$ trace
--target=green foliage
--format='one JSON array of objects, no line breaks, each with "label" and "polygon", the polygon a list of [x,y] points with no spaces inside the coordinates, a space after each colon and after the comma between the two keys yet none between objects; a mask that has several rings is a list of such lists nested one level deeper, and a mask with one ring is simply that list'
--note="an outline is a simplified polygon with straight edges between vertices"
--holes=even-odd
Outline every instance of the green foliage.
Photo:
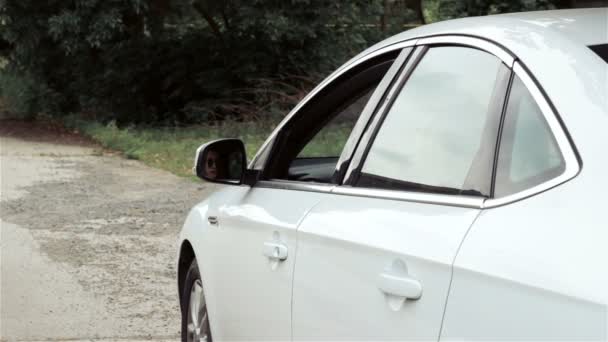
[{"label": "green foliage", "polygon": [[[381,9],[376,1],[353,1],[348,3],[320,2],[301,0],[216,1],[198,0],[137,0],[115,1],[89,0],[49,0],[42,3],[36,0],[3,0],[0,10],[0,22],[3,26],[1,39],[14,47],[9,55],[9,63],[13,69],[43,82],[51,90],[64,96],[58,106],[64,111],[85,113],[92,118],[106,121],[171,124],[182,122],[201,122],[232,117],[240,119],[260,116],[259,108],[268,108],[273,112],[284,111],[293,105],[301,92],[292,90],[310,87],[319,77],[380,36],[364,24],[373,22]],[[269,87],[269,83],[278,95],[260,97],[259,84]]]},{"label": "green foliage", "polygon": [[[233,137],[242,139],[245,143],[248,160],[250,160],[268,136],[277,123],[273,121],[245,122],[237,122],[228,120],[214,125],[194,125],[184,128],[171,127],[159,128],[119,128],[113,121],[105,125],[98,123],[93,123],[72,118],[68,118],[67,125],[80,131],[98,141],[103,147],[116,151],[122,152],[127,158],[140,160],[148,165],[166,170],[181,176],[191,176],[194,152],[201,144],[218,138]],[[340,146],[346,139],[350,131],[339,131],[326,134],[313,145],[308,147],[303,156],[325,156],[336,155],[336,146]]]},{"label": "green foliage", "polygon": [[430,15],[435,15],[437,20],[442,20],[472,16],[526,11],[556,9],[560,3],[560,0],[468,0],[464,1],[460,0],[431,0],[431,7],[436,6],[437,11]]},{"label": "green foliage", "polygon": [[345,144],[352,130],[352,124],[336,124],[332,125],[330,124],[331,129],[323,129],[310,141],[298,155],[299,158],[326,157],[339,157],[341,154]]},{"label": "green foliage", "polygon": [[185,128],[168,127],[164,128],[118,128],[114,121],[105,125],[94,123],[71,119],[69,126],[75,128],[99,142],[103,147],[122,152],[127,157],[131,159],[137,159],[151,166],[167,170],[181,176],[191,176],[192,172],[193,153],[203,143],[223,137],[235,137],[240,138],[245,142],[248,158],[251,159],[257,150],[265,140],[276,123],[268,122],[248,123],[229,121],[213,125],[196,125]]},{"label": "green foliage", "polygon": [[20,74],[4,70],[0,72],[0,96],[3,100],[4,109],[8,111],[12,116],[27,119],[34,119],[36,115],[44,111],[52,111],[56,106],[56,100],[58,96],[42,82],[34,78],[28,74]]},{"label": "green foliage", "polygon": [[226,120],[250,120],[283,115],[324,75],[365,47],[389,35],[425,21],[508,11],[552,8],[554,0],[469,0],[465,2],[454,0],[375,0],[325,1],[303,0],[121,0],[0,0],[0,54],[6,57],[10,71],[2,83],[16,111],[30,115],[42,111],[54,115],[67,112],[76,112],[87,118],[107,122],[114,120],[119,124],[146,123],[169,125]]}]

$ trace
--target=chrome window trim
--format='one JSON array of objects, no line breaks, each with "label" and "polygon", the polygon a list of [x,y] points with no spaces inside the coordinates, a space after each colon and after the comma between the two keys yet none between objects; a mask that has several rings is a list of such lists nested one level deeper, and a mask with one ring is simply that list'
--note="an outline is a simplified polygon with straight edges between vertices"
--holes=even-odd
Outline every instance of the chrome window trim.
[{"label": "chrome window trim", "polygon": [[347,186],[336,186],[331,191],[332,194],[383,199],[404,201],[428,204],[432,204],[450,206],[479,209],[483,208],[484,198],[481,197],[454,195],[446,195],[429,193],[415,192],[411,192],[399,190],[391,190],[368,188],[362,188]]},{"label": "chrome window trim", "polygon": [[336,185],[332,184],[315,183],[294,181],[278,180],[262,180],[257,182],[254,186],[254,188],[268,188],[286,190],[305,191],[312,192],[316,192],[329,193]]},{"label": "chrome window trim", "polygon": [[565,169],[563,173],[558,176],[540,184],[535,186],[513,194],[498,198],[487,199],[484,203],[483,208],[492,208],[515,202],[532,196],[538,194],[565,182],[573,178],[579,173],[581,168],[577,154],[555,112],[542,92],[532,77],[522,66],[519,61],[516,61],[513,67],[513,71],[521,80],[539,107],[556,141],[564,159],[565,165]]},{"label": "chrome window trim", "polygon": [[515,62],[515,58],[507,51],[501,47],[487,40],[470,36],[454,35],[442,35],[436,36],[418,39],[417,46],[424,45],[431,45],[444,44],[459,45],[471,47],[474,47],[491,54],[503,61],[507,66],[511,68]]},{"label": "chrome window trim", "polygon": [[344,74],[361,64],[373,58],[383,54],[408,47],[412,47],[415,46],[418,39],[412,39],[384,47],[370,53],[350,63],[345,65],[338,69],[332,74],[325,79],[302,99],[285,117],[277,126],[257,151],[248,166],[248,168],[253,168],[261,152],[273,141],[275,137],[292,117],[296,115],[300,109],[328,85]]}]

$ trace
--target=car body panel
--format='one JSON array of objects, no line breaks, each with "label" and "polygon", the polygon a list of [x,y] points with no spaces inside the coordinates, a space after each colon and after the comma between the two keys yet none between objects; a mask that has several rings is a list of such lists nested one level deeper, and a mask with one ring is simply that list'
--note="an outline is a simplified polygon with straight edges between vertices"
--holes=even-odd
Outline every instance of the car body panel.
[{"label": "car body panel", "polygon": [[[327,194],[309,213],[298,230],[298,251],[294,283],[293,306],[293,330],[294,340],[388,340],[400,339],[431,340],[438,338],[446,299],[451,277],[451,265],[462,240],[480,209],[466,208],[332,194]],[[399,297],[387,295],[379,289],[379,276],[384,272],[398,276],[409,276],[422,284],[422,295],[419,299],[402,301]],[[407,269],[405,273],[398,268],[404,264]]]},{"label": "car body panel", "polygon": [[[551,190],[525,200],[501,207],[483,210],[468,234],[456,258],[452,283],[446,311],[442,339],[493,339],[497,337],[508,340],[606,340],[608,325],[608,273],[606,269],[608,261],[608,232],[605,225],[599,222],[597,214],[601,212],[603,205],[598,202],[578,200],[590,195],[582,191],[585,177],[579,176],[573,180]],[[606,182],[601,182],[597,185],[606,189]]]}]

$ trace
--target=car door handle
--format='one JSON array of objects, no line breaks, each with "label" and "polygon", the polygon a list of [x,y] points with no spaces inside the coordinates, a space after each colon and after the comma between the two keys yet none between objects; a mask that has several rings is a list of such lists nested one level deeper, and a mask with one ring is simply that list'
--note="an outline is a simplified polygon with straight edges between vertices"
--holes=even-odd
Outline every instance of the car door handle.
[{"label": "car door handle", "polygon": [[288,255],[288,250],[287,246],[281,243],[275,242],[265,242],[264,245],[263,254],[270,259],[282,261],[287,259]]},{"label": "car door handle", "polygon": [[387,273],[381,273],[379,276],[378,286],[381,291],[388,295],[405,298],[413,300],[420,298],[422,293],[422,286],[420,282],[408,276],[398,276]]}]

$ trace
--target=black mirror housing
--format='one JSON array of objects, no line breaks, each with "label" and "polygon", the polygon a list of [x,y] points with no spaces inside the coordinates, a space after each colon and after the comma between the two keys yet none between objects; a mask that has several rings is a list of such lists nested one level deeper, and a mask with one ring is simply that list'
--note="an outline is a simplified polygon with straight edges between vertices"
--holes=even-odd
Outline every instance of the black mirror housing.
[{"label": "black mirror housing", "polygon": [[196,176],[204,180],[215,183],[238,185],[243,183],[246,167],[246,155],[244,143],[239,139],[220,139],[201,145],[196,152],[193,170]]}]

